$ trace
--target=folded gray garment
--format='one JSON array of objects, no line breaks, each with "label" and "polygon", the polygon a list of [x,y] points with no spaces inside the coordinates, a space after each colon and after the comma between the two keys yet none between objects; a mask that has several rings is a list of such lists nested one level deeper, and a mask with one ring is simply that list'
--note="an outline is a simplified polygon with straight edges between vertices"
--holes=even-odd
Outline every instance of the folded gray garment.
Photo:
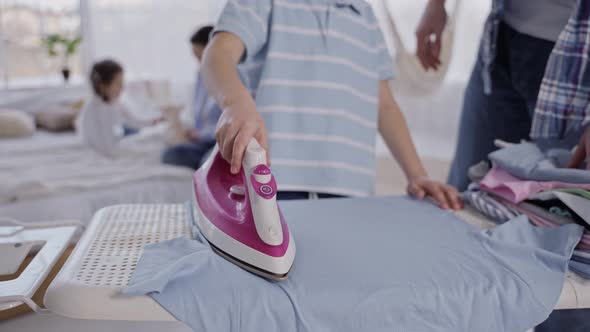
[{"label": "folded gray garment", "polygon": [[569,259],[582,234],[582,228],[576,224],[552,228],[538,228],[531,225],[525,217],[520,217],[491,230],[481,231],[459,220],[454,215],[426,203],[399,197],[361,199],[340,199],[280,202],[297,246],[297,255],[288,280],[278,283],[268,281],[240,269],[214,253],[197,230],[195,239],[179,238],[146,246],[128,286],[123,292],[130,295],[148,294],[173,315],[196,331],[273,331],[296,332],[411,331],[432,332],[483,331],[524,331],[545,320],[554,307],[561,292]]},{"label": "folded gray garment", "polygon": [[490,193],[480,190],[478,183],[471,183],[466,191],[462,195],[464,200],[470,204],[473,208],[492,219],[498,223],[503,223],[517,217],[520,213],[500,202]]},{"label": "folded gray garment", "polygon": [[570,151],[563,149],[551,149],[544,152],[534,144],[530,143],[520,143],[492,152],[489,156],[490,160],[496,165],[507,171],[514,176],[523,180],[540,181],[554,181],[581,184],[579,183],[590,183],[590,172],[586,170],[565,168],[572,154]]},{"label": "folded gray garment", "polygon": [[569,262],[569,269],[582,277],[586,279],[590,279],[590,265],[588,264],[572,260],[572,261]]},{"label": "folded gray garment", "polygon": [[491,169],[489,162],[485,161],[482,161],[472,166],[468,169],[468,177],[471,181],[475,183],[479,183]]}]

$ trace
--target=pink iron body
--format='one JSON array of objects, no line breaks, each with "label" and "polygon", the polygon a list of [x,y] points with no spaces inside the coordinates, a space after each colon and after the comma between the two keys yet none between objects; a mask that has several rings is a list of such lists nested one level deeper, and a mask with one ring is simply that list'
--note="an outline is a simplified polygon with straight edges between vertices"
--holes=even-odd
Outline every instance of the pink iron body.
[{"label": "pink iron body", "polygon": [[266,153],[254,139],[248,144],[240,173],[235,175],[230,173],[230,165],[221,157],[217,145],[205,164],[194,173],[193,182],[194,202],[193,206],[196,222],[202,233],[218,254],[248,271],[272,280],[284,280],[291,268],[295,257],[295,243],[276,201],[277,186],[273,175],[267,166]]}]

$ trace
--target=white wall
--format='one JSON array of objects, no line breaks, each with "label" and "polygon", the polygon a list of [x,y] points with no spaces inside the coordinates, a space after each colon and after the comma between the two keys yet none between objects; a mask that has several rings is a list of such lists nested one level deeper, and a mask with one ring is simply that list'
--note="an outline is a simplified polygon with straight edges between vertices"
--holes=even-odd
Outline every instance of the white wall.
[{"label": "white wall", "polygon": [[135,77],[150,77],[165,78],[179,84],[193,82],[197,66],[191,52],[189,40],[190,36],[199,26],[214,22],[223,5],[222,1],[186,0],[88,0],[89,23],[87,40],[91,43],[91,59],[95,60],[107,57],[113,57],[121,61],[129,74]]}]

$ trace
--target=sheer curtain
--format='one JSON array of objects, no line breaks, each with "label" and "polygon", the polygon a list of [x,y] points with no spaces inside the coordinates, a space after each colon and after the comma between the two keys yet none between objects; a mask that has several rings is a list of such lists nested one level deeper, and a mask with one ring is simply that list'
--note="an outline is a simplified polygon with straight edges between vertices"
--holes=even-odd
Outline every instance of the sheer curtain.
[{"label": "sheer curtain", "polygon": [[[442,87],[432,95],[422,98],[409,97],[394,93],[399,104],[406,117],[411,132],[420,154],[427,157],[446,161],[452,158],[456,140],[456,136],[463,97],[463,93],[470,75],[477,53],[484,22],[491,8],[491,0],[482,0],[472,1],[468,0],[462,2],[457,19],[453,49],[453,54],[448,72]],[[368,0],[376,10],[375,13],[380,21],[384,36],[394,54],[392,35],[385,23],[384,12],[379,10],[382,1],[389,1],[392,14],[405,45],[411,50],[415,50],[416,41],[414,33],[424,8],[429,0]],[[385,146],[380,140],[377,151],[381,155],[389,154]],[[455,0],[447,0],[447,9],[451,10]]]},{"label": "sheer curtain", "polygon": [[[483,0],[471,1],[467,0],[462,2],[457,21],[455,41],[453,58],[448,74],[448,81],[461,82],[467,80],[471,71],[471,66],[475,59],[484,22],[491,8],[491,0]],[[404,42],[409,49],[414,49],[416,44],[414,32],[418,24],[423,10],[427,4],[427,0],[416,0],[410,1],[404,0],[367,0],[376,10],[375,14],[380,21],[386,39],[389,45],[393,45],[391,32],[387,31],[383,12],[376,9],[383,7],[379,4],[384,1],[390,2],[392,10],[392,14]],[[451,11],[454,4],[454,0],[446,0],[446,9]]]},{"label": "sheer curtain", "polygon": [[[190,34],[198,27],[216,20],[226,1],[219,0],[80,0],[84,22],[83,27],[90,50],[86,50],[86,62],[108,56],[112,56],[124,62],[129,72],[139,76],[163,76],[181,80],[191,79],[194,72],[186,68],[195,69],[195,63],[190,52],[188,41]],[[491,6],[491,0],[479,0],[477,1],[464,1],[458,20],[454,59],[449,72],[449,79],[453,81],[466,81],[476,53],[483,22]],[[366,0],[379,8],[376,4],[382,1],[389,1],[394,9],[393,15],[407,45],[415,45],[414,31],[427,0]],[[376,15],[383,21],[383,13],[377,10]],[[391,34],[384,30],[385,39],[391,39]]]}]

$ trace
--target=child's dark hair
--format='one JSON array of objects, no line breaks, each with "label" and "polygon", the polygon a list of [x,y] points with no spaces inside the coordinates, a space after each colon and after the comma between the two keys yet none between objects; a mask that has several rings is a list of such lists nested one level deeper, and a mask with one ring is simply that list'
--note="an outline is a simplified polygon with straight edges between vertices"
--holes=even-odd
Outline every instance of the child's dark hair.
[{"label": "child's dark hair", "polygon": [[95,63],[92,68],[90,75],[90,82],[93,89],[96,94],[102,98],[105,102],[109,101],[107,96],[103,94],[100,88],[101,85],[109,85],[113,81],[117,74],[122,73],[123,69],[121,65],[117,62],[111,59],[106,59]]},{"label": "child's dark hair", "polygon": [[205,46],[208,44],[210,35],[214,27],[210,25],[208,25],[200,28],[191,36],[190,40],[191,44],[196,45]]}]

